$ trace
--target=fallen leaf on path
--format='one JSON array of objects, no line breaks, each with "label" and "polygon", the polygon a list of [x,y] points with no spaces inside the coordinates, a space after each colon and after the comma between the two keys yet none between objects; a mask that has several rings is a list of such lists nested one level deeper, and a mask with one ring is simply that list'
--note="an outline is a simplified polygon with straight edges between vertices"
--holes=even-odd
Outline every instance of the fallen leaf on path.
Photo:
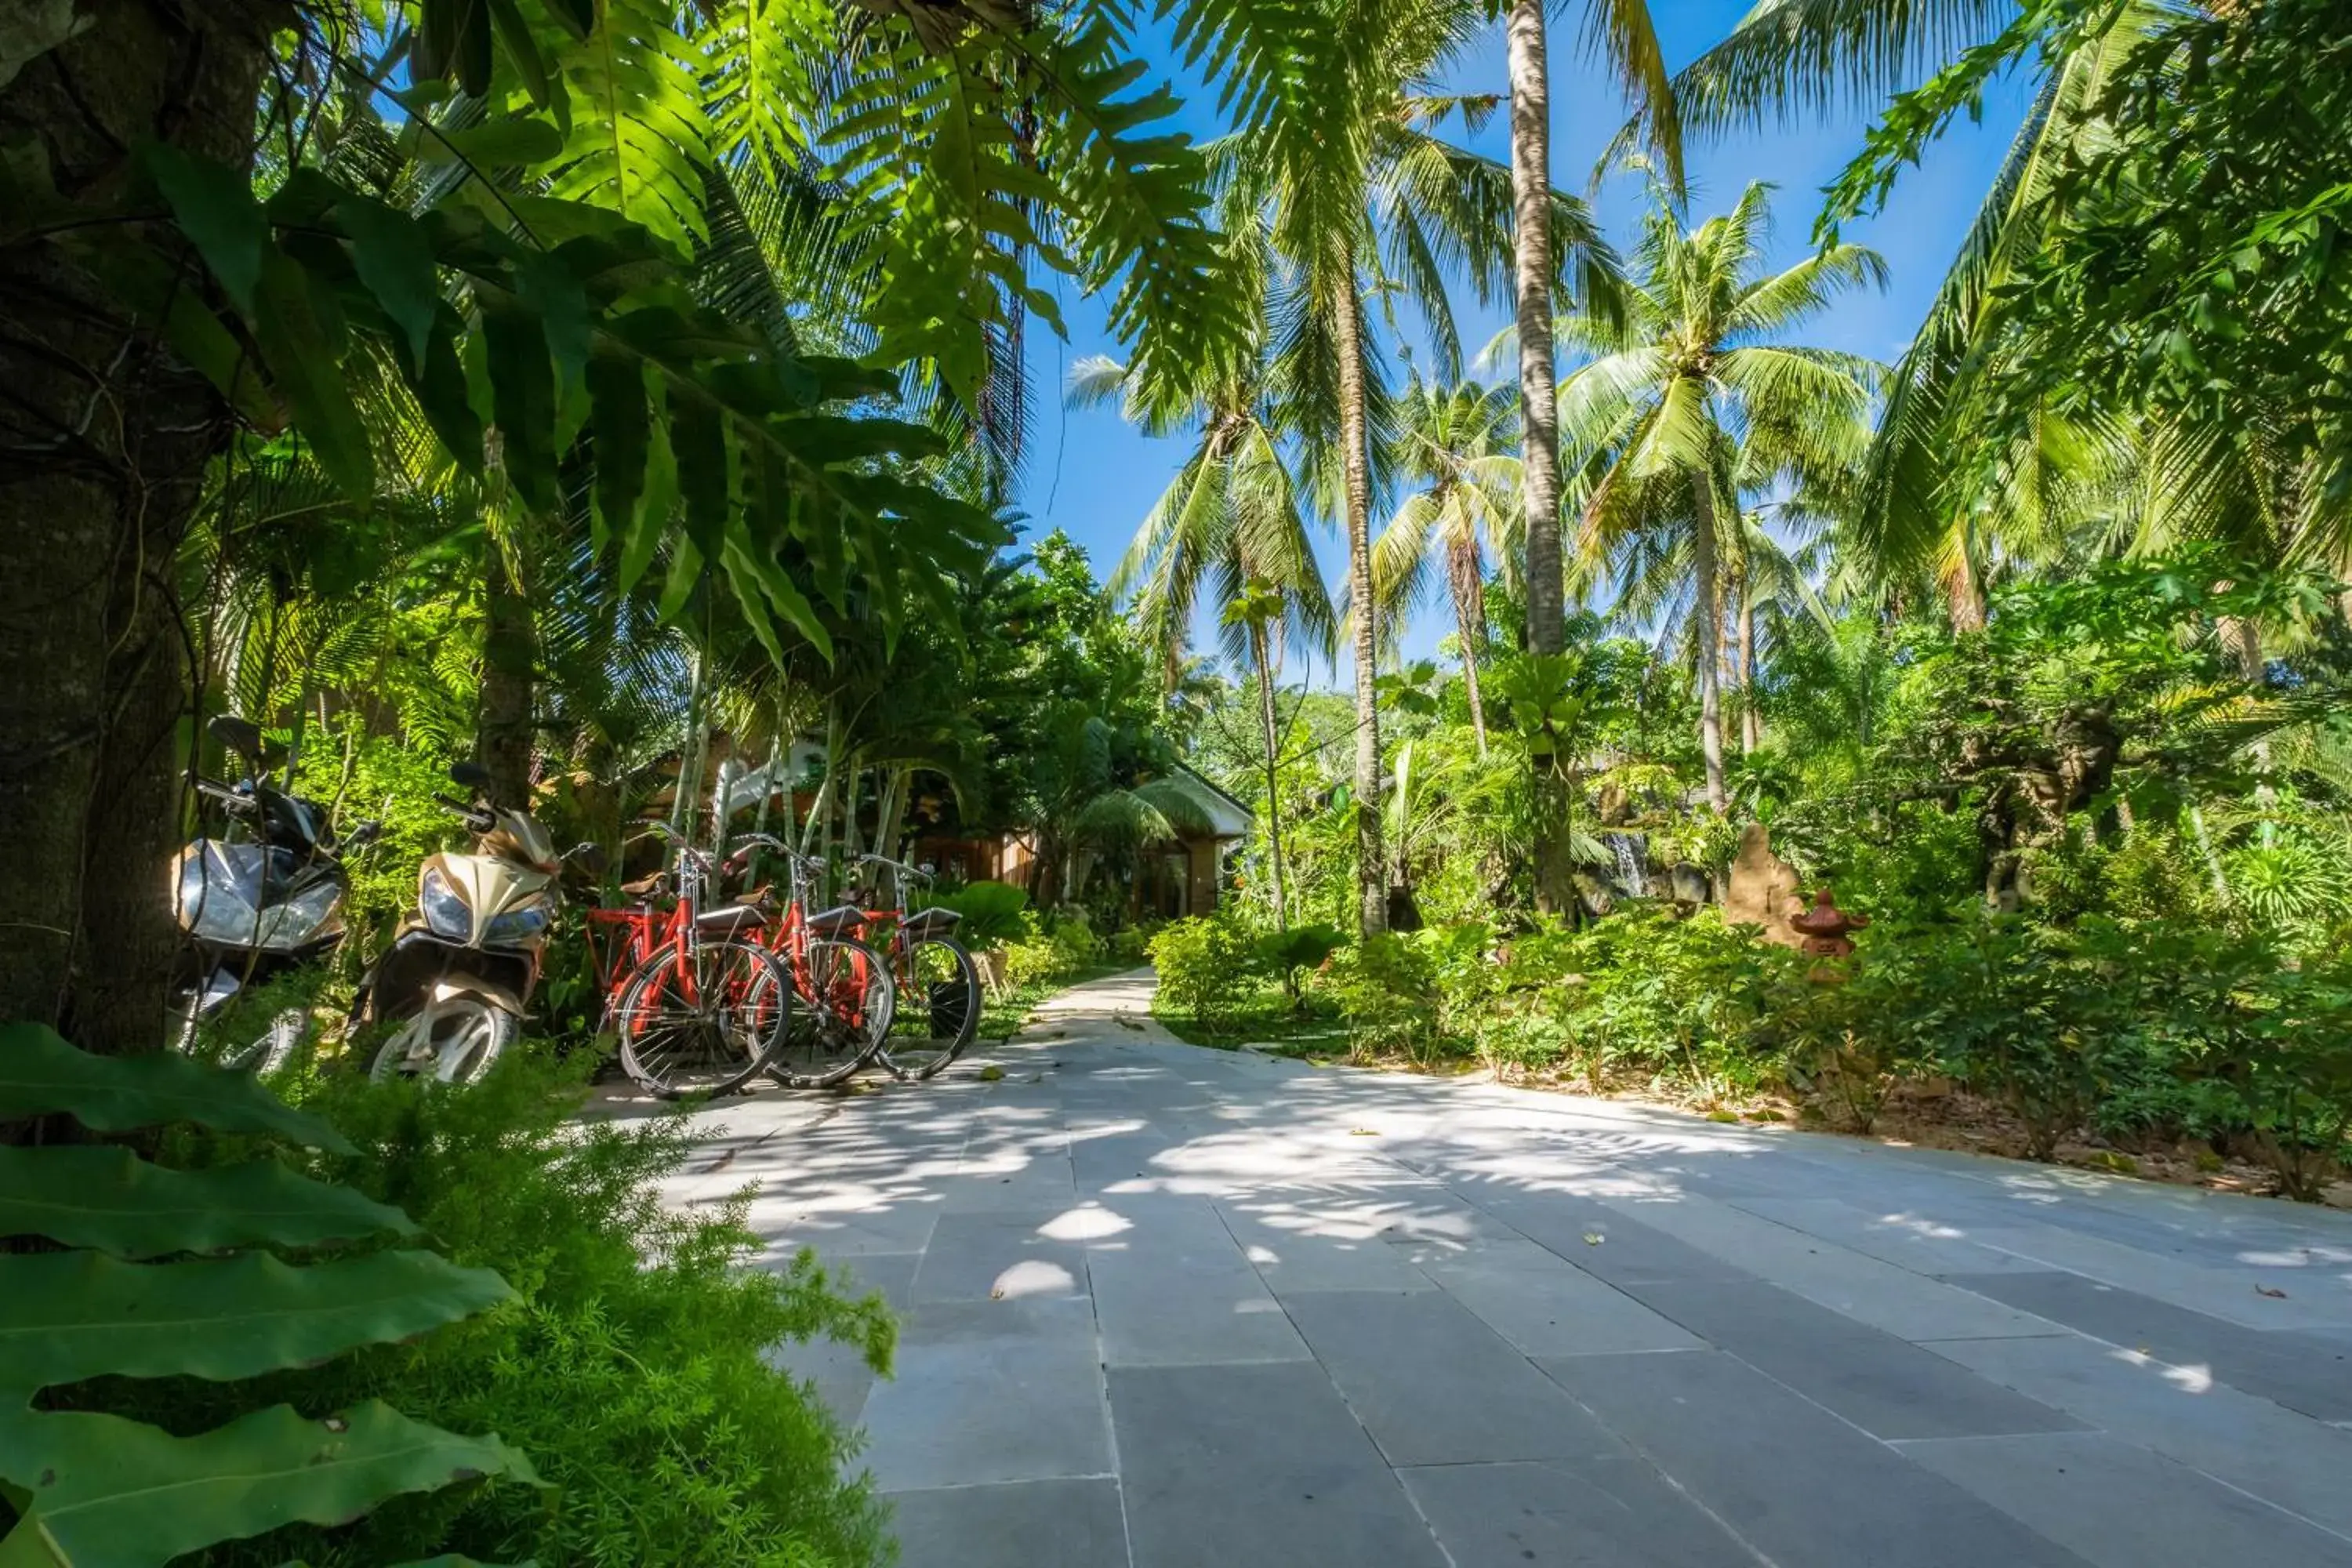
[{"label": "fallen leaf on path", "polygon": [[1003,1068],[993,1064],[982,1067],[978,1075],[980,1080],[992,1082],[1000,1080],[1005,1076]]},{"label": "fallen leaf on path", "polygon": [[2288,1293],[2284,1290],[2263,1285],[2257,1284],[2255,1288],[2257,1293],[2266,1297],[2276,1299],[2286,1299]]},{"label": "fallen leaf on path", "polygon": [[1351,1129],[1349,1136],[1377,1136],[1381,1135],[1376,1129]]},{"label": "fallen leaf on path", "polygon": [[1582,1238],[1587,1246],[1600,1246],[1604,1242],[1605,1237],[1599,1233],[1585,1233]]}]

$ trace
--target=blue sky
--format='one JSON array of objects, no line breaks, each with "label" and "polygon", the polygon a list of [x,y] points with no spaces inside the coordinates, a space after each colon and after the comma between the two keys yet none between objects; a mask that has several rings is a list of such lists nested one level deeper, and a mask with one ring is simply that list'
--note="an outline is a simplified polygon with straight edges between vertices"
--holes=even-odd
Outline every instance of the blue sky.
[{"label": "blue sky", "polygon": [[[1101,301],[1084,298],[1066,279],[1059,289],[1067,340],[1041,330],[1029,336],[1029,367],[1037,407],[1018,503],[1028,514],[1032,538],[1061,527],[1085,548],[1105,575],[1184,458],[1181,439],[1151,440],[1125,425],[1112,409],[1068,410],[1061,395],[1069,365],[1087,354],[1121,353],[1105,329]],[[1887,293],[1851,296],[1810,325],[1805,341],[1890,361],[1900,353],[1925,310],[2025,110],[2030,85],[2011,80],[1990,93],[1981,122],[1956,125],[1921,168],[1906,170],[1884,214],[1847,226],[1846,237],[1879,249],[1893,274]],[[1727,208],[1751,179],[1777,184],[1772,264],[1786,265],[1805,252],[1822,189],[1860,146],[1872,114],[1860,108],[1828,121],[1688,149],[1695,216]],[[1614,85],[1578,45],[1579,7],[1555,23],[1551,63],[1555,183],[1581,191],[1598,155],[1624,117]],[[1651,0],[1669,64],[1677,68],[1724,35],[1748,7],[1748,0]],[[1503,40],[1497,28],[1465,54],[1449,83],[1454,91],[1502,91],[1506,80]],[[1629,243],[1643,195],[1637,181],[1620,175],[1602,187],[1598,211],[1613,241]],[[1465,351],[1475,353],[1508,317],[1503,302],[1483,310],[1465,290],[1456,300]],[[1402,645],[1409,658],[1428,655],[1451,619],[1433,605],[1417,615]],[[1209,95],[1190,90],[1180,126],[1201,139],[1222,131]],[[1470,145],[1499,160],[1508,156],[1505,116],[1497,114]],[[1335,527],[1318,545],[1328,579],[1343,576],[1346,552]],[[1167,65],[1165,47],[1146,39],[1141,46],[1155,64]],[[1204,625],[1198,650],[1213,653],[1213,635]]]}]

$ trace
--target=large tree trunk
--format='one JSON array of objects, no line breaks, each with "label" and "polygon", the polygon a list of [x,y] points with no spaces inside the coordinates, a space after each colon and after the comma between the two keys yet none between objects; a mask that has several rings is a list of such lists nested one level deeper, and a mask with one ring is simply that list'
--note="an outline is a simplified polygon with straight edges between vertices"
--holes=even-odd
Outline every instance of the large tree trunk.
[{"label": "large tree trunk", "polygon": [[1697,682],[1700,700],[1700,727],[1707,805],[1717,815],[1727,810],[1723,754],[1718,618],[1718,557],[1714,497],[1708,477],[1702,475],[1694,488],[1696,512],[1693,553]]},{"label": "large tree trunk", "polygon": [[202,272],[175,230],[155,223],[72,223],[73,210],[101,214],[128,195],[135,145],[154,141],[241,168],[251,163],[256,96],[272,26],[289,13],[268,0],[82,0],[82,34],[27,60],[0,89],[0,138],[19,179],[47,177],[67,209],[38,236],[0,246],[0,810],[12,841],[0,864],[0,1020],[55,1023],[92,1050],[124,1053],[158,1047],[174,931],[163,868],[184,823],[175,773],[191,680],[174,589],[174,563],[209,460],[224,447],[232,425],[210,385],[171,355],[104,273],[111,257],[160,256],[184,271],[183,292],[203,292]]},{"label": "large tree trunk", "polygon": [[1265,750],[1269,848],[1274,912],[1278,930],[1286,930],[1287,917],[1278,787],[1279,740],[1274,671],[1267,632],[1263,621],[1253,620],[1250,628],[1251,647],[1260,688],[1260,716]]},{"label": "large tree trunk", "polygon": [[1737,676],[1741,698],[1742,754],[1753,754],[1761,745],[1761,728],[1755,690],[1755,620],[1751,586],[1743,572],[1738,587],[1737,627]]},{"label": "large tree trunk", "polygon": [[1377,620],[1371,574],[1367,395],[1363,369],[1358,292],[1352,258],[1341,248],[1334,258],[1339,285],[1334,304],[1339,374],[1342,467],[1345,483],[1356,712],[1353,804],[1356,817],[1360,931],[1367,936],[1385,931],[1387,923],[1386,868],[1381,816],[1381,753],[1377,710]]},{"label": "large tree trunk", "polygon": [[1982,630],[1987,623],[1987,610],[1982,587],[1969,553],[1969,542],[1964,530],[1959,537],[1951,569],[1945,578],[1948,609],[1954,631],[1965,634]]},{"label": "large tree trunk", "polygon": [[[1563,587],[1555,370],[1552,331],[1554,270],[1550,227],[1549,126],[1547,26],[1543,0],[1512,0],[1507,19],[1515,255],[1516,319],[1519,347],[1527,581],[1526,646],[1536,654],[1558,654],[1563,647]],[[1538,910],[1556,914],[1572,911],[1576,899],[1570,844],[1570,759],[1549,756],[1535,761],[1533,784],[1536,796],[1535,894]]]},{"label": "large tree trunk", "polygon": [[[536,629],[532,608],[521,584],[513,580],[505,550],[496,538],[489,540],[485,561],[485,620],[481,684],[478,714],[478,749],[480,763],[490,774],[489,795],[494,804],[505,809],[527,810],[530,805],[534,731]],[[680,788],[686,788],[686,771],[682,758]]]},{"label": "large tree trunk", "polygon": [[1457,632],[1467,700],[1478,754],[1484,760],[1489,750],[1479,681],[1478,658],[1485,630],[1485,613],[1482,564],[1475,541],[1456,540],[1448,542],[1448,576],[1450,592],[1457,620]]}]

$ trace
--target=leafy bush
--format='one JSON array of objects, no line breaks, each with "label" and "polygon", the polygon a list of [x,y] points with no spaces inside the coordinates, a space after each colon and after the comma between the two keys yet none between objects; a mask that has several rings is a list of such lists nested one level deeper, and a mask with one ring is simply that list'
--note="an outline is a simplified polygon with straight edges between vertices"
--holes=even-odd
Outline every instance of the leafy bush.
[{"label": "leafy bush", "polygon": [[[687,1122],[669,1116],[626,1126],[575,1121],[589,1065],[516,1053],[481,1086],[456,1095],[340,1079],[320,1085],[311,1102],[346,1130],[361,1152],[321,1161],[320,1171],[410,1210],[458,1263],[499,1268],[520,1297],[506,1309],[415,1344],[377,1348],[325,1366],[277,1374],[268,1387],[299,1405],[331,1407],[380,1395],[433,1421],[499,1431],[532,1452],[546,1493],[499,1487],[399,1501],[343,1530],[294,1529],[204,1562],[274,1566],[294,1556],[319,1568],[352,1568],[457,1552],[482,1561],[837,1568],[878,1562],[885,1549],[881,1509],[864,1482],[841,1479],[854,1444],[807,1390],[765,1359],[777,1342],[824,1334],[857,1345],[878,1369],[886,1369],[895,1331],[877,1298],[850,1300],[805,1252],[787,1265],[748,1268],[761,1244],[742,1228],[740,1205],[680,1215],[662,1206],[651,1184],[676,1170],[690,1148]],[[172,1427],[214,1415],[220,1394],[212,1384],[104,1391]],[[191,1144],[172,1152],[192,1159],[215,1152]]]},{"label": "leafy bush", "polygon": [[[493,1307],[513,1295],[499,1275],[416,1247],[343,1247],[418,1231],[408,1215],[356,1190],[297,1174],[258,1145],[253,1158],[191,1172],[152,1163],[124,1147],[73,1142],[0,1150],[0,1236],[45,1237],[61,1249],[0,1255],[0,1389],[52,1395],[40,1408],[0,1409],[0,1469],[17,1518],[0,1548],[8,1562],[141,1567],[276,1530],[289,1519],[333,1524],[397,1497],[479,1478],[536,1482],[530,1463],[496,1436],[467,1438],[403,1414],[378,1394],[333,1385],[355,1348],[413,1337]],[[333,1150],[352,1150],[329,1123],[284,1106],[255,1079],[169,1054],[132,1059],[90,1057],[38,1025],[0,1028],[0,1121],[70,1112],[95,1132],[121,1132],[176,1121]],[[205,1379],[205,1419],[151,1425],[77,1399],[102,1380],[142,1392]],[[295,1398],[274,1404],[268,1374],[326,1360],[331,1370]],[[281,1262],[269,1248],[294,1251],[299,1266]]]},{"label": "leafy bush", "polygon": [[1318,967],[1347,943],[1347,935],[1332,925],[1316,923],[1265,933],[1254,944],[1257,963],[1276,975],[1295,1009],[1302,1004],[1299,972]]},{"label": "leafy bush", "polygon": [[1444,1039],[1439,1027],[1440,1004],[1435,965],[1427,951],[1409,936],[1381,931],[1335,955],[1325,987],[1346,1022],[1360,1053],[1399,1052],[1419,1061],[1436,1056]]},{"label": "leafy bush", "polygon": [[1255,954],[1247,935],[1232,921],[1211,917],[1189,917],[1169,922],[1153,936],[1148,949],[1163,993],[1204,1028],[1218,1029],[1254,991]]},{"label": "leafy bush", "polygon": [[995,947],[1031,935],[1034,923],[1028,914],[1029,896],[1024,889],[1006,883],[981,879],[934,898],[932,903],[954,910],[962,917],[955,931],[959,940],[974,952]]}]

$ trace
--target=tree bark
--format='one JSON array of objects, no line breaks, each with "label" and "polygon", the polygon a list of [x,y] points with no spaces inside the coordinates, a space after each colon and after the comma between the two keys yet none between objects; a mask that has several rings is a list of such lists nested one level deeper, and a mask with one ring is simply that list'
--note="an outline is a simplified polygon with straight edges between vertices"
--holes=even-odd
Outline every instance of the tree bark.
[{"label": "tree bark", "polygon": [[1719,668],[1720,637],[1717,622],[1718,557],[1714,500],[1709,476],[1702,475],[1694,488],[1696,515],[1693,552],[1697,681],[1700,702],[1700,731],[1706,782],[1706,796],[1709,808],[1720,816],[1727,808],[1724,771]]},{"label": "tree bark", "polygon": [[0,89],[0,138],[19,177],[46,175],[65,209],[40,235],[0,245],[0,810],[12,837],[0,884],[0,1020],[52,1023],[94,1051],[122,1053],[158,1049],[175,930],[163,869],[184,821],[175,773],[191,687],[187,645],[173,592],[173,564],[209,459],[224,448],[234,426],[210,384],[176,360],[109,275],[112,263],[161,258],[184,294],[203,290],[202,271],[174,227],[152,222],[72,224],[74,211],[99,215],[123,200],[133,179],[132,148],[152,141],[241,169],[251,165],[257,93],[272,29],[289,12],[270,0],[217,0],[201,6],[158,0],[83,0],[84,32],[26,61]]},{"label": "tree bark", "polygon": [[[1549,222],[1549,124],[1547,24],[1543,0],[1512,0],[1507,20],[1514,227],[1516,320],[1518,339],[1527,576],[1526,646],[1533,654],[1559,654],[1563,648],[1563,586],[1555,369],[1552,331],[1554,259]],[[1538,758],[1532,781],[1536,796],[1535,896],[1538,910],[1554,914],[1571,912],[1576,903],[1570,852],[1568,758]]]},{"label": "tree bark", "polygon": [[1963,634],[1982,631],[1987,622],[1987,611],[1982,588],[1969,552],[1969,542],[1963,530],[1953,570],[1946,579],[1946,588],[1948,615],[1955,631]]},{"label": "tree bark", "polygon": [[1352,257],[1341,247],[1334,257],[1339,283],[1333,303],[1339,373],[1342,467],[1345,482],[1356,713],[1353,795],[1358,857],[1359,925],[1362,935],[1377,934],[1387,928],[1386,869],[1380,802],[1381,763],[1377,701],[1377,614],[1371,576],[1367,396],[1363,370],[1358,290]]},{"label": "tree bark", "polygon": [[1260,687],[1260,716],[1265,744],[1272,895],[1277,930],[1287,930],[1287,918],[1278,788],[1279,741],[1274,675],[1267,632],[1262,621],[1253,620],[1250,627],[1251,646]]},{"label": "tree bark", "polygon": [[[480,763],[490,773],[489,795],[495,805],[510,810],[527,810],[530,805],[534,731],[536,629],[532,608],[521,584],[514,581],[502,543],[494,537],[488,542],[485,562],[485,619],[481,684],[478,713],[478,751]],[[686,783],[682,758],[681,789]]]},{"label": "tree bark", "polygon": [[1478,756],[1484,761],[1489,750],[1479,682],[1478,657],[1485,628],[1485,612],[1481,564],[1475,542],[1458,539],[1448,542],[1448,569],[1449,585],[1457,621],[1457,632],[1467,700]]},{"label": "tree bark", "polygon": [[1738,679],[1741,697],[1742,744],[1743,754],[1753,754],[1761,745],[1760,717],[1757,710],[1755,688],[1755,620],[1750,585],[1744,572],[1739,584],[1737,640]]}]

